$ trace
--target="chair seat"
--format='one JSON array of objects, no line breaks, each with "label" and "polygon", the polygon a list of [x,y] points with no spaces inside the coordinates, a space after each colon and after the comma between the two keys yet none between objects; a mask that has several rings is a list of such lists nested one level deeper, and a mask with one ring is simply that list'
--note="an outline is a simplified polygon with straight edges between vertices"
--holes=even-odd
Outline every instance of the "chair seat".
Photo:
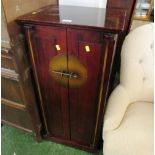
[{"label": "chair seat", "polygon": [[106,132],[104,136],[104,145],[103,149],[104,155],[153,155],[153,136],[154,138],[153,131],[153,107],[153,103],[145,102],[136,102],[129,105],[131,106],[128,107],[120,126],[116,129],[111,131]]}]

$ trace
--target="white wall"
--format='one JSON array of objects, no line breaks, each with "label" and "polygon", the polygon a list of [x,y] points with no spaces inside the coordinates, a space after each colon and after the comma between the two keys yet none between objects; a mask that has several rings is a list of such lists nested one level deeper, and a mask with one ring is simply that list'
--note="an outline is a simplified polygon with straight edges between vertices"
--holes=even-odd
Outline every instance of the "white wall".
[{"label": "white wall", "polygon": [[59,4],[62,5],[71,5],[80,6],[93,7],[106,8],[106,6],[107,0],[59,0]]}]

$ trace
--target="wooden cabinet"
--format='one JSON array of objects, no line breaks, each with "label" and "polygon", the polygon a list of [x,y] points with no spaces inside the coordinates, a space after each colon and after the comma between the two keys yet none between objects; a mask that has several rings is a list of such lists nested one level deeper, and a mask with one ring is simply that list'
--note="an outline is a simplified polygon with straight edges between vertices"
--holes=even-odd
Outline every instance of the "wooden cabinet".
[{"label": "wooden cabinet", "polygon": [[2,123],[7,124],[12,126],[29,132],[33,132],[35,136],[39,139],[41,138],[41,128],[42,130],[41,116],[39,113],[39,108],[35,94],[33,86],[33,80],[31,75],[32,69],[27,58],[27,54],[26,54],[24,46],[24,42],[20,28],[15,22],[15,18],[26,13],[38,8],[51,4],[55,4],[58,2],[54,0],[37,0],[33,1],[29,0],[23,0],[22,2],[17,0],[8,2],[7,0],[2,0],[2,16],[1,25],[2,29],[1,40],[1,86],[2,97],[1,99],[2,117]]},{"label": "wooden cabinet", "polygon": [[[15,46],[17,47],[13,49],[11,45],[10,40],[11,40],[8,32],[6,20],[3,8],[2,6],[2,37],[1,44],[2,42],[1,53],[1,104],[1,110],[2,114],[1,119],[2,123],[8,124],[10,125],[29,132],[36,131],[36,127],[34,130],[34,126],[32,124],[31,118],[27,108],[26,105],[27,100],[25,98],[26,95],[25,90],[27,93],[27,89],[23,84],[22,76],[26,78],[24,83],[26,83],[30,82],[30,76],[24,76],[24,72],[27,70],[29,74],[29,70],[26,69],[30,67],[26,64],[26,60],[21,62],[23,62],[19,70],[18,64],[24,57],[23,52],[22,54],[22,49],[21,45]],[[31,103],[34,104],[35,102],[33,95],[32,85],[30,83],[30,88],[28,89],[32,94]],[[18,63],[16,60],[15,55],[18,55]],[[22,75],[21,76],[20,69],[24,70]],[[38,131],[38,136],[40,135]]]},{"label": "wooden cabinet", "polygon": [[2,8],[2,25],[1,56],[1,110],[2,114],[1,116],[2,120],[1,118],[2,123],[7,124],[25,131],[32,132],[34,132],[37,137],[40,138],[40,134],[41,126],[40,118],[36,104],[36,101],[33,88],[32,87],[31,75],[30,74],[31,69],[25,54],[23,42],[21,41],[16,42],[16,44],[12,44],[11,41],[14,38],[10,38],[10,37],[7,25],[6,16],[4,13],[3,6]]},{"label": "wooden cabinet", "polygon": [[[36,135],[39,139],[40,135],[40,129],[41,125],[40,121],[40,117],[38,113],[38,109],[36,106],[36,102],[33,89],[32,87],[30,71],[30,66],[25,62],[27,61],[22,59],[26,57],[21,52],[21,47],[18,46],[14,52],[14,50],[10,48],[6,48],[2,47],[1,52],[1,57],[2,62],[1,67],[1,91],[2,99],[1,97],[2,117],[2,123],[3,123],[16,127],[25,131],[32,132],[36,133]],[[17,61],[15,56],[17,56],[18,54],[18,61]]]},{"label": "wooden cabinet", "polygon": [[37,86],[38,96],[40,99],[40,104],[42,108],[41,112],[44,118],[43,122],[45,125],[45,131],[43,135],[44,138],[85,149],[89,150],[96,149],[98,146],[100,136],[102,129],[102,123],[108,93],[109,89],[109,85],[115,52],[119,35],[127,29],[125,17],[126,17],[126,10],[110,9],[103,9],[67,6],[48,6],[18,18],[16,22],[20,23],[25,33],[31,62],[33,68],[33,72]]}]

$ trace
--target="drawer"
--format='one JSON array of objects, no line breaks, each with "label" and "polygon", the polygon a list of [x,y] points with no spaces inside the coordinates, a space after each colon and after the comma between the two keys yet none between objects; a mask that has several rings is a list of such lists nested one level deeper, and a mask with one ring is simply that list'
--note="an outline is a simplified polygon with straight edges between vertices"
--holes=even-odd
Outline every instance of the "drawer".
[{"label": "drawer", "polygon": [[1,110],[2,114],[1,115],[1,119],[3,123],[9,124],[18,128],[20,128],[24,130],[32,131],[32,125],[30,119],[30,118],[27,111],[23,109],[24,110],[22,110],[15,108],[12,107],[4,104],[3,103],[2,101]]},{"label": "drawer", "polygon": [[2,68],[1,71],[1,89],[2,93],[1,91],[2,98],[15,102],[19,104],[24,104],[23,98],[21,90],[21,85],[19,79],[19,75],[13,70],[6,69]]}]

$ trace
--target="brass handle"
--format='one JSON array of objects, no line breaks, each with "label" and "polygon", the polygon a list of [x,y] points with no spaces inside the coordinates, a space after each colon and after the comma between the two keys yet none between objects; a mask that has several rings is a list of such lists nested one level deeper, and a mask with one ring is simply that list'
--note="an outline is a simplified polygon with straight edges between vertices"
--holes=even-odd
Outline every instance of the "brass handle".
[{"label": "brass handle", "polygon": [[60,51],[61,49],[60,45],[56,44],[55,46],[57,51]]},{"label": "brass handle", "polygon": [[77,79],[79,77],[76,73],[72,72],[70,73],[63,71],[51,71],[54,73],[61,76],[61,77],[65,76],[71,78],[73,78]]}]

